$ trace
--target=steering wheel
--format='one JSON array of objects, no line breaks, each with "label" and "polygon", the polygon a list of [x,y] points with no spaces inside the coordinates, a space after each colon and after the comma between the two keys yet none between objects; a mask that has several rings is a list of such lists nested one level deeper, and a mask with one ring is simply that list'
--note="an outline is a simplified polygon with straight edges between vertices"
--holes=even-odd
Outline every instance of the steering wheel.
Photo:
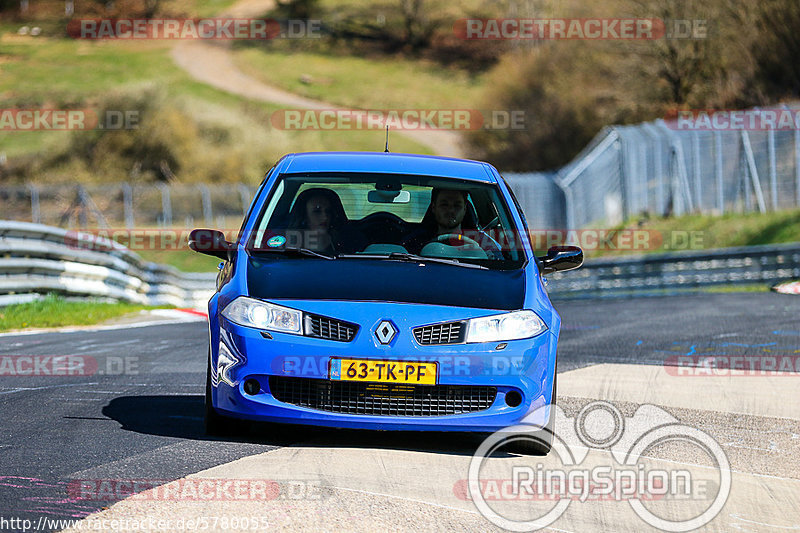
[{"label": "steering wheel", "polygon": [[[488,244],[488,249],[475,240],[467,236],[460,234],[444,234],[437,237],[436,241],[441,242],[447,240],[454,239],[459,241],[463,241],[463,244],[487,252],[487,253],[491,259],[492,255],[495,259],[502,260],[504,259],[502,248],[492,237],[482,231],[481,230],[481,235],[486,238],[484,242]],[[443,244],[450,244],[446,242]]]},{"label": "steering wheel", "polygon": [[442,234],[437,237],[436,241],[441,243],[450,245],[452,245],[444,241],[452,240],[463,241],[463,244],[482,250],[482,248],[478,242],[471,238],[460,234],[450,233],[448,234]]}]

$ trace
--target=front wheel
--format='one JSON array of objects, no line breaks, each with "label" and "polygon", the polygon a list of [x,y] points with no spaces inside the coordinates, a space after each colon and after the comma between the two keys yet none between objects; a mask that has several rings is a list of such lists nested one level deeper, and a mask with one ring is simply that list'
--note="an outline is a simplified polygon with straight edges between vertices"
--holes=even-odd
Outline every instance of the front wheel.
[{"label": "front wheel", "polygon": [[557,375],[553,376],[553,387],[549,417],[547,424],[541,429],[529,435],[525,438],[516,440],[508,444],[507,451],[524,455],[536,455],[543,456],[548,454],[551,450],[554,434],[556,410]]}]

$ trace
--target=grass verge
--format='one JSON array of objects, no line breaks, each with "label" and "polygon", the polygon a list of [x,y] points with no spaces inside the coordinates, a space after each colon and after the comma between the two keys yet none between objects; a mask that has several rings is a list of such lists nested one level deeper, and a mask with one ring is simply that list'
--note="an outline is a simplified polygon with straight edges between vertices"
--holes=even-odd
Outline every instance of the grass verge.
[{"label": "grass verge", "polygon": [[474,76],[455,68],[445,68],[430,62],[399,58],[387,59],[346,56],[316,52],[269,51],[254,47],[235,50],[236,65],[249,75],[263,82],[302,96],[358,109],[472,109],[482,99],[485,76]]},{"label": "grass verge", "polygon": [[145,310],[163,308],[167,308],[171,306],[149,306],[126,303],[112,303],[93,301],[79,302],[66,300],[62,297],[52,294],[41,300],[28,303],[7,306],[0,309],[0,331],[14,330],[32,328],[57,327],[71,325],[92,325],[130,313]]},{"label": "grass verge", "polygon": [[[306,131],[277,129],[271,125],[271,117],[280,107],[269,103],[255,102],[218,90],[196,81],[175,65],[170,55],[170,42],[88,42],[50,36],[26,37],[7,33],[0,35],[0,91],[8,108],[94,109],[110,94],[139,94],[148,91],[165,96],[161,112],[148,124],[148,116],[141,116],[139,130],[150,127],[154,138],[160,133],[169,142],[168,150],[186,162],[184,170],[174,168],[177,181],[192,182],[207,180],[210,175],[217,181],[257,183],[272,163],[285,153],[300,151],[382,151],[384,138],[383,131]],[[0,137],[0,153],[6,153],[10,167],[15,167],[13,158],[53,159],[54,154],[64,154],[60,167],[44,168],[31,175],[21,176],[20,181],[41,181],[46,174],[48,181],[124,181],[132,179],[131,170],[135,165],[119,166],[113,157],[128,144],[124,138],[135,133],[125,130],[105,132],[111,135],[99,149],[91,151],[98,159],[86,168],[74,161],[76,154],[69,141],[82,131],[14,131]],[[393,142],[396,152],[432,153],[427,146],[398,136]],[[187,146],[194,147],[194,151],[181,150],[180,139],[188,139]]]},{"label": "grass verge", "polygon": [[147,261],[169,265],[174,267],[183,272],[216,272],[221,259],[195,252],[186,248],[179,249],[159,250],[136,250],[137,254]]},{"label": "grass verge", "polygon": [[[644,219],[631,221],[614,229],[620,235],[627,235],[627,241],[611,240],[613,246],[608,246],[608,241],[598,247],[585,246],[587,257],[605,257],[636,254],[651,254],[787,243],[800,242],[800,208],[766,213],[728,214],[722,216],[692,215],[661,219]],[[642,245],[624,245],[625,242],[633,243],[638,242]],[[640,237],[637,242],[636,235]]]}]

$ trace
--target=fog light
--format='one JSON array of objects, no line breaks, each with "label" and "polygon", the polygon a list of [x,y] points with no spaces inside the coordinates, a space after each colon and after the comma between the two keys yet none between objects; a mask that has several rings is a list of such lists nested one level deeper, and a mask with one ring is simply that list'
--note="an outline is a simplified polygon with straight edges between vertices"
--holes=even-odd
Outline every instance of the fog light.
[{"label": "fog light", "polygon": [[505,398],[506,404],[511,407],[515,407],[519,406],[522,402],[522,395],[518,392],[513,390],[506,393]]},{"label": "fog light", "polygon": [[261,388],[260,383],[255,379],[249,379],[244,382],[243,388],[245,393],[249,395],[255,395],[259,393]]}]

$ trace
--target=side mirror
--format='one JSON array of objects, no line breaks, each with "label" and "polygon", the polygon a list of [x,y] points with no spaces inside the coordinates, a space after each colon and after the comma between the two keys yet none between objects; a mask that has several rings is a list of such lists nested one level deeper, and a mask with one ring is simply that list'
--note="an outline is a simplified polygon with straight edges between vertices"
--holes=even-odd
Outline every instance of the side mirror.
[{"label": "side mirror", "polygon": [[583,262],[583,252],[580,247],[572,246],[556,246],[549,249],[546,256],[537,258],[541,261],[541,273],[546,274],[578,268]]},{"label": "side mirror", "polygon": [[230,252],[234,249],[234,245],[225,240],[225,236],[221,231],[208,229],[194,229],[189,233],[188,244],[189,248],[194,251],[219,258],[228,261],[230,258]]}]

